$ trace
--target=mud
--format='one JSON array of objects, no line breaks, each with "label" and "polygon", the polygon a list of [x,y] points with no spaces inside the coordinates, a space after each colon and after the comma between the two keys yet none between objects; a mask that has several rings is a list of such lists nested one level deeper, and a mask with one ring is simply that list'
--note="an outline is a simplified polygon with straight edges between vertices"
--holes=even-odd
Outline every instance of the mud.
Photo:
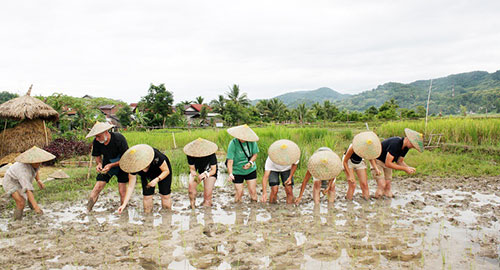
[{"label": "mud", "polygon": [[[336,202],[328,206],[325,197],[317,208],[312,204],[310,184],[299,206],[284,205],[284,192],[281,187],[278,205],[249,202],[247,195],[243,204],[232,203],[232,187],[220,181],[214,193],[214,206],[210,208],[188,209],[189,201],[186,193],[173,193],[173,211],[160,211],[159,198],[155,198],[156,212],[149,216],[142,213],[142,195],[136,193],[127,212],[119,216],[115,212],[119,205],[117,191],[109,190],[101,196],[92,213],[88,214],[85,208],[85,198],[76,202],[43,204],[44,216],[38,216],[26,209],[23,221],[11,221],[12,210],[1,210],[0,215],[0,265],[6,269],[263,269],[387,269],[402,268],[425,269],[498,269],[500,248],[500,177],[487,178],[433,179],[400,179],[393,181],[394,199],[364,201],[358,189],[353,202],[344,200],[346,183],[338,183]],[[376,186],[370,185],[371,193]],[[197,202],[202,202],[200,193]],[[298,193],[298,186],[293,193]]]}]

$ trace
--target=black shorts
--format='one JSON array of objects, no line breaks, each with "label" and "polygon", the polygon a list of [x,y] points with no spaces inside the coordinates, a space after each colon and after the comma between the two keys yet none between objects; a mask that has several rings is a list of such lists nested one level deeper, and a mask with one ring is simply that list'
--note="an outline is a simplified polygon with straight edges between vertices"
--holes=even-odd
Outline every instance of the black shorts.
[{"label": "black shorts", "polygon": [[[170,173],[166,178],[160,181],[159,181],[157,185],[159,189],[159,193],[162,195],[169,195],[171,192],[171,181],[172,177]],[[155,187],[148,187],[147,185],[150,181],[149,182],[147,178],[141,176],[141,181],[143,193],[143,196],[149,196],[154,194],[155,192]]]},{"label": "black shorts", "polygon": [[[118,182],[119,183],[128,183],[129,181],[128,173],[125,172],[120,169],[117,176]],[[105,181],[107,184],[113,176],[114,175],[106,174],[102,174],[98,173],[96,179],[98,181]]]},{"label": "black shorts", "polygon": [[243,180],[253,180],[257,178],[257,172],[255,169],[254,171],[246,175],[234,175],[234,179],[233,183],[237,184],[241,184],[245,181]]},{"label": "black shorts", "polygon": [[[271,171],[269,177],[269,186],[271,186],[271,187],[279,185],[280,181],[280,177],[281,177],[282,185],[285,186],[285,182],[288,178],[290,176],[291,170],[286,170],[288,171],[281,172]],[[292,175],[291,184],[291,186],[293,186],[294,180]]]}]

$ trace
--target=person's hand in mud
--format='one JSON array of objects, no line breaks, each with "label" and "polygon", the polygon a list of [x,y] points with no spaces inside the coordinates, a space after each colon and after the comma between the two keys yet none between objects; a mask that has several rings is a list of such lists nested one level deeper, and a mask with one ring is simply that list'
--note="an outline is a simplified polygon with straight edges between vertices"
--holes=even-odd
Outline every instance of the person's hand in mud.
[{"label": "person's hand in mud", "polygon": [[264,192],[264,190],[261,198],[261,202],[263,203],[267,202],[267,192]]},{"label": "person's hand in mud", "polygon": [[155,178],[146,185],[149,187],[154,188],[159,181],[159,178],[157,177]]},{"label": "person's hand in mud", "polygon": [[292,184],[292,177],[290,177],[292,176],[288,177],[286,181],[284,182],[285,186],[288,186]]},{"label": "person's hand in mud", "polygon": [[253,163],[250,162],[246,163],[243,167],[243,169],[247,170],[247,169],[251,168],[252,164]]},{"label": "person's hand in mud", "polygon": [[302,196],[298,196],[295,200],[295,204],[299,204],[301,202]]},{"label": "person's hand in mud", "polygon": [[125,203],[124,205],[123,203],[118,209],[117,211],[119,215],[120,214],[121,214],[126,207]]},{"label": "person's hand in mud", "polygon": [[35,213],[41,215],[43,214],[43,210],[39,207],[35,207],[37,208],[34,208]]},{"label": "person's hand in mud", "polygon": [[412,174],[416,172],[416,169],[412,167],[407,167],[406,166],[405,171],[407,174]]}]

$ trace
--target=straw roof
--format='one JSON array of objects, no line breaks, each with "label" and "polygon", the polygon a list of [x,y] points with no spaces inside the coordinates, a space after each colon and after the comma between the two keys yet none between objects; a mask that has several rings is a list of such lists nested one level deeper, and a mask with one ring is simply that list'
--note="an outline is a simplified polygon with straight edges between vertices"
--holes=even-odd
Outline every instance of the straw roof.
[{"label": "straw roof", "polygon": [[32,87],[31,85],[26,95],[16,98],[10,100],[0,105],[0,118],[7,118],[17,120],[32,119],[40,119],[45,120],[54,121],[58,120],[59,116],[58,112],[56,111],[50,106],[38,99],[30,96]]}]

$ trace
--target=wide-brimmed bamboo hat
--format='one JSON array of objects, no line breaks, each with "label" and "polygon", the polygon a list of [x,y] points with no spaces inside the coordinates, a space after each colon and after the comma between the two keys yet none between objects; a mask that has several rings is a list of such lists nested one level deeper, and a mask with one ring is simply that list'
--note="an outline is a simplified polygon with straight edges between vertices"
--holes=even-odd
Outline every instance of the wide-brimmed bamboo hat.
[{"label": "wide-brimmed bamboo hat", "polygon": [[37,147],[38,146],[33,146],[33,147],[27,150],[19,155],[15,158],[15,161],[23,163],[40,163],[48,161],[53,159],[57,157],[56,156],[44,150]]},{"label": "wide-brimmed bamboo hat", "polygon": [[95,136],[112,128],[116,126],[105,122],[96,122],[96,123],[90,131],[86,136],[86,138],[91,138],[89,137]]},{"label": "wide-brimmed bamboo hat", "polygon": [[374,132],[370,131],[366,131],[358,134],[353,138],[353,149],[356,154],[361,157],[367,160],[375,159],[381,155],[382,149],[381,143],[379,138]]},{"label": "wide-brimmed bamboo hat", "polygon": [[329,180],[334,178],[338,176],[342,169],[342,163],[339,156],[328,148],[325,149],[321,151],[316,151],[310,158],[308,164],[308,170],[314,178],[321,180]]},{"label": "wide-brimmed bamboo hat", "polygon": [[150,146],[146,144],[139,144],[129,148],[122,156],[119,162],[120,167],[124,172],[131,173],[135,173],[140,171],[144,169],[152,163],[154,156],[154,149]]},{"label": "wide-brimmed bamboo hat", "polygon": [[61,170],[58,170],[49,175],[49,177],[57,179],[63,179],[71,177],[68,174]]},{"label": "wide-brimmed bamboo hat", "polygon": [[422,133],[420,133],[411,129],[407,128],[404,129],[405,133],[408,138],[413,146],[420,152],[423,152],[424,148],[423,143],[423,137]]},{"label": "wide-brimmed bamboo hat", "polygon": [[210,155],[216,152],[218,148],[217,144],[214,143],[208,140],[202,138],[198,138],[184,146],[183,150],[186,155],[193,157],[205,157]]},{"label": "wide-brimmed bamboo hat", "polygon": [[239,139],[250,142],[255,142],[259,140],[259,138],[257,135],[248,125],[245,124],[227,129],[227,132],[232,136]]},{"label": "wide-brimmed bamboo hat", "polygon": [[274,142],[268,149],[268,154],[271,161],[279,165],[286,166],[294,164],[300,159],[301,154],[300,149],[297,144],[292,141],[286,139],[282,139]]}]

